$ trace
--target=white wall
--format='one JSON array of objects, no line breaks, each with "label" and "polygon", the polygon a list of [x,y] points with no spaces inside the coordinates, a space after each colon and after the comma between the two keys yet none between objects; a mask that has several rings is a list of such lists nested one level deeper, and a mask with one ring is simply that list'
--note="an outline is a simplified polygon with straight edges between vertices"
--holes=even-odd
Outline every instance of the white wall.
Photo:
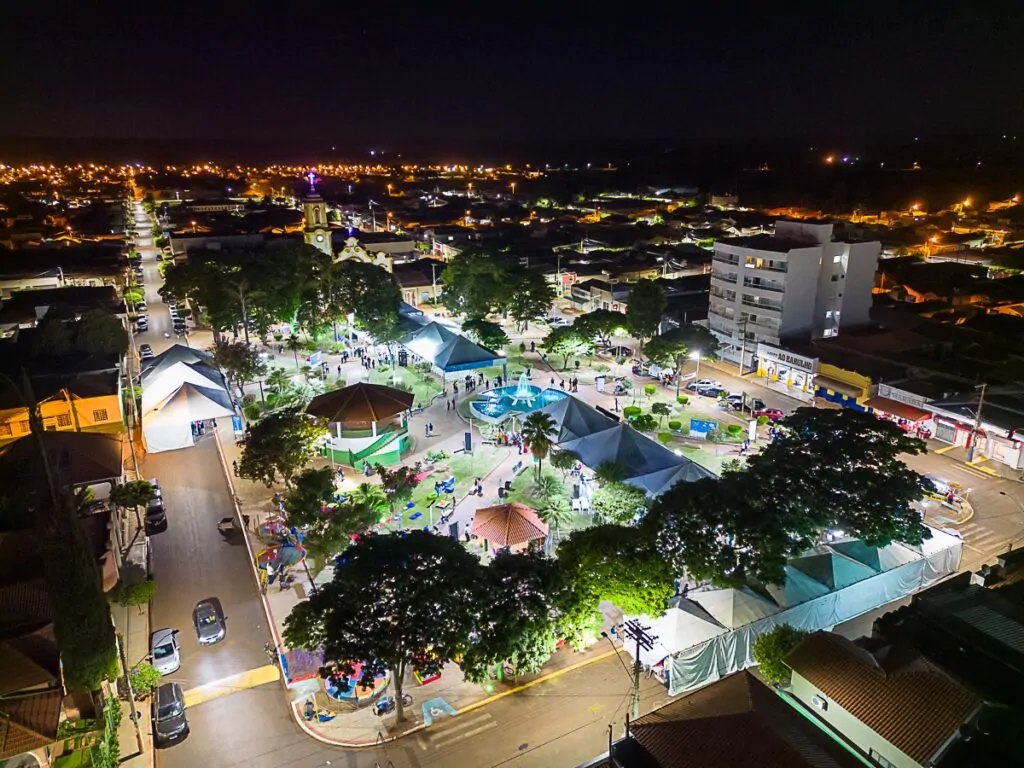
[{"label": "white wall", "polygon": [[870,311],[873,299],[872,292],[877,265],[881,252],[881,244],[877,242],[849,243],[849,258],[846,267],[846,275],[841,308],[840,328],[870,324]]}]

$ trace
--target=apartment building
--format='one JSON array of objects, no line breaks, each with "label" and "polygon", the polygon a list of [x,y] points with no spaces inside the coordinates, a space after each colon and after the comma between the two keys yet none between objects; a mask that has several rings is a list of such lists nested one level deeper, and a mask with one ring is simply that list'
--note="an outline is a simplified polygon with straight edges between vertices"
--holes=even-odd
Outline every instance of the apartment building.
[{"label": "apartment building", "polygon": [[758,343],[777,346],[789,340],[806,340],[836,336],[842,328],[868,325],[874,276],[881,249],[880,242],[850,242],[834,240],[832,223],[781,220],[776,222],[774,233],[724,239],[715,243],[712,267],[708,326],[720,341],[719,354],[730,361],[752,365]]}]

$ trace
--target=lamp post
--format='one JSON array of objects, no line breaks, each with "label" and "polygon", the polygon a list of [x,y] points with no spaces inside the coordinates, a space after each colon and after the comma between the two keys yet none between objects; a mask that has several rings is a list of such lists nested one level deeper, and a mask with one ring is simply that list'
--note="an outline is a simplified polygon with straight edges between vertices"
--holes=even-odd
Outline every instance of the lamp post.
[{"label": "lamp post", "polygon": [[968,448],[966,459],[966,463],[972,463],[974,459],[975,449],[979,431],[981,427],[982,409],[984,405],[985,396],[987,388],[987,382],[976,388],[980,390],[978,406],[976,411],[974,424],[972,429],[970,446]]}]

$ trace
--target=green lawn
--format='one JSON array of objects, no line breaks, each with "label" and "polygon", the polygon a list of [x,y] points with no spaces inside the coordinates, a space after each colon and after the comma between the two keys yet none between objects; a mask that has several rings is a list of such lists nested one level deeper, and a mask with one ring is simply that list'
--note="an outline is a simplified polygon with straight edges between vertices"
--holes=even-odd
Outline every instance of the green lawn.
[{"label": "green lawn", "polygon": [[420,371],[412,367],[399,367],[396,375],[389,366],[383,366],[368,371],[367,380],[371,383],[392,386],[396,376],[402,388],[407,388],[415,395],[414,405],[424,407],[428,405],[434,397],[442,391],[441,383],[431,374]]},{"label": "green lawn", "polygon": [[56,768],[88,768],[92,765],[91,762],[88,749],[83,749],[72,752],[57,758],[54,763]]}]

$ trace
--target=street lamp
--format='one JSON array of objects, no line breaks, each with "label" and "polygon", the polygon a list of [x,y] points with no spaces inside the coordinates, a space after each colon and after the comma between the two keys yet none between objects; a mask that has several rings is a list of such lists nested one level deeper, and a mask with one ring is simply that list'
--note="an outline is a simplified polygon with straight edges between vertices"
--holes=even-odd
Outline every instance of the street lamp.
[{"label": "street lamp", "polygon": [[514,196],[515,195],[516,181],[515,183],[514,181],[510,183],[511,194]]},{"label": "street lamp", "polygon": [[193,220],[192,222],[191,220],[192,233],[195,235],[197,222]]}]

